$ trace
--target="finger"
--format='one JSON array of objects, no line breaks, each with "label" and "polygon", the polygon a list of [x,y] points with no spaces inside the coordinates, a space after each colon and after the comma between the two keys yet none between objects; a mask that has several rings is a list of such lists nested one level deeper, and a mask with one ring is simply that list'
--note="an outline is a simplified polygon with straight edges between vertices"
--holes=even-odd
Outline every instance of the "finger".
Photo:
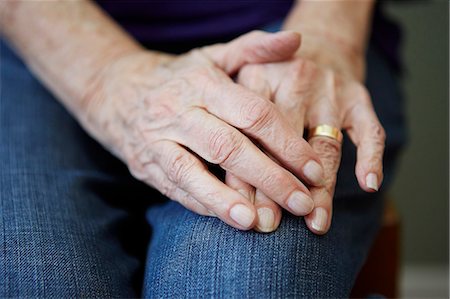
[{"label": "finger", "polygon": [[204,100],[203,105],[209,112],[215,115],[229,124],[241,130],[248,136],[253,138],[260,144],[281,163],[298,177],[312,185],[321,185],[323,180],[323,170],[320,164],[320,160],[308,143],[304,140],[281,114],[277,109],[274,104],[258,96],[244,87],[235,83],[229,82],[218,86],[214,86],[216,90],[210,90],[209,94],[216,95]]},{"label": "finger", "polygon": [[[311,191],[313,198],[315,207],[311,214],[305,217],[306,224],[315,234],[323,234],[327,232],[331,223],[332,211],[332,204],[336,182],[337,172],[340,164],[341,154],[341,143],[332,138],[320,136],[310,138],[309,142],[314,150],[321,159],[325,175],[324,188],[312,188]],[[341,128],[338,111],[334,104],[334,95],[330,90],[325,97],[320,97],[315,100],[315,104],[310,108],[308,116],[308,121],[311,128],[315,127],[322,124],[326,124],[337,128]]]},{"label": "finger", "polygon": [[225,179],[225,181],[226,185],[242,194],[243,196],[249,200],[249,202],[253,204],[255,201],[255,188],[249,184],[243,181],[234,175],[230,172],[226,172]]},{"label": "finger", "polygon": [[254,229],[260,232],[267,233],[275,231],[278,227],[281,221],[282,213],[280,206],[276,204],[273,200],[268,197],[258,188],[255,195],[255,202],[254,204],[257,211],[257,223]]},{"label": "finger", "polygon": [[130,169],[130,172],[138,179],[145,182],[156,189],[169,198],[178,202],[185,207],[190,210],[198,214],[206,216],[216,216],[213,212],[209,210],[199,202],[191,195],[185,191],[179,188],[174,184],[170,181],[160,166],[154,163],[148,163],[139,166],[140,169],[139,172]]},{"label": "finger", "polygon": [[265,194],[251,186],[229,172],[227,172],[225,181],[227,185],[236,190],[248,198],[250,202],[254,204],[257,212],[257,222],[255,228],[257,231],[266,233],[274,231],[278,226],[280,222],[281,218],[281,210],[279,206],[272,200],[268,198]]},{"label": "finger", "polygon": [[314,187],[310,189],[314,203],[314,209],[311,214],[305,216],[306,223],[311,230],[312,231],[317,234],[323,234],[327,232],[330,226],[332,214],[332,205],[336,181],[336,177],[340,162],[341,152],[341,144],[336,140],[326,137],[315,137],[310,139],[310,142],[313,148],[320,156],[324,167],[325,177],[325,187]]},{"label": "finger", "polygon": [[304,217],[305,222],[310,230],[314,233],[320,235],[327,233],[330,227],[332,218],[332,202],[334,191],[331,193],[325,188],[313,188],[311,191],[313,197],[314,203],[316,207],[314,209],[311,213]]},{"label": "finger", "polygon": [[[279,205],[265,195],[262,191],[258,189],[255,195],[255,208],[257,209],[258,219],[255,229],[260,232],[266,233],[274,231],[278,227],[281,220],[282,213]],[[246,65],[240,70],[237,82],[267,100],[271,100],[272,94],[269,83],[266,81],[263,70],[264,66],[260,65]]]},{"label": "finger", "polygon": [[347,133],[357,147],[357,161],[355,171],[360,187],[367,192],[373,192],[378,191],[383,179],[383,156],[385,145],[385,141],[386,137],[385,132],[376,115],[371,104],[368,94],[366,98],[351,109],[346,121],[348,125]]},{"label": "finger", "polygon": [[[240,132],[202,109],[195,109],[184,115],[185,119],[180,120],[185,124],[183,132],[170,138],[187,147],[204,159],[220,166],[242,180],[261,190],[270,198],[292,213],[299,216],[308,214],[313,207],[311,198],[309,196],[309,190],[296,178],[288,171],[273,161],[268,157],[246,137]],[[192,140],[199,140],[193,143]]]},{"label": "finger", "polygon": [[256,212],[252,204],[238,192],[228,187],[208,171],[204,164],[185,149],[178,144],[168,141],[162,141],[151,145],[157,154],[154,158],[163,170],[170,181],[181,189],[188,193],[206,208],[214,213],[219,218],[226,223],[238,229],[245,230],[252,228],[256,220]]},{"label": "finger", "polygon": [[212,211],[208,209],[197,200],[197,199],[187,192],[179,188],[173,184],[172,185],[173,190],[170,196],[166,195],[169,198],[176,201],[182,205],[186,208],[197,214],[204,216],[217,217],[217,215]]},{"label": "finger", "polygon": [[285,60],[289,58],[296,52],[300,45],[301,39],[300,34],[292,31],[281,31],[277,33],[269,33],[261,31],[252,31],[226,44],[215,45],[206,47],[202,49],[207,56],[212,59],[214,63],[228,74],[234,73],[245,64],[256,63],[273,62]]}]

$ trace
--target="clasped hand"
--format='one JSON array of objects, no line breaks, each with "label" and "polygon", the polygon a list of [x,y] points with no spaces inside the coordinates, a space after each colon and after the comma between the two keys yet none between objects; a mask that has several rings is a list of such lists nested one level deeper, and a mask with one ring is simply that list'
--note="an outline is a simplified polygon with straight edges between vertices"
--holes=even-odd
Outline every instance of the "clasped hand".
[{"label": "clasped hand", "polygon": [[[93,81],[83,100],[86,116],[82,123],[90,127],[95,137],[127,164],[133,176],[198,214],[218,217],[227,224],[242,230],[255,229],[264,232],[274,231],[281,220],[281,208],[297,216],[304,216],[308,227],[317,234],[325,233],[330,226],[332,202],[341,148],[337,141],[324,137],[312,138],[309,143],[302,138],[304,129],[323,123],[345,129],[358,148],[356,175],[361,187],[368,192],[377,189],[382,178],[382,156],[384,145],[384,134],[374,112],[367,92],[361,84],[339,76],[331,70],[296,56],[300,43],[300,36],[292,32],[269,33],[252,32],[226,44],[219,44],[194,50],[179,56],[159,54],[155,63],[155,54],[143,50],[125,55],[100,71]],[[226,171],[226,181],[222,182],[208,170],[205,161],[218,165]],[[230,78],[237,74],[237,83]]]}]

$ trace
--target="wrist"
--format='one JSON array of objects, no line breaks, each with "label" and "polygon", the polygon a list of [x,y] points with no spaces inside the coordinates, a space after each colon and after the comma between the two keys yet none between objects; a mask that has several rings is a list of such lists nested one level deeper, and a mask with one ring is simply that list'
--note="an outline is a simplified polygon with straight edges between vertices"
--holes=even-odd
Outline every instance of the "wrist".
[{"label": "wrist", "polygon": [[301,33],[302,37],[302,44],[297,55],[313,60],[320,65],[331,68],[344,74],[355,78],[361,81],[364,76],[364,62],[368,33],[370,29],[374,0],[358,1],[311,1],[298,1],[287,18],[284,25],[284,29],[291,30]]},{"label": "wrist", "polygon": [[302,36],[302,44],[296,55],[305,59],[312,60],[320,66],[331,69],[345,76],[361,82],[363,81],[365,72],[365,49],[360,46],[355,46],[339,36],[328,33],[310,30],[310,31],[301,32]]},{"label": "wrist", "polygon": [[285,28],[306,34],[321,36],[325,37],[341,47],[347,51],[361,52],[364,53],[373,12],[374,0],[356,1],[331,1],[312,0],[308,1],[299,1],[288,16],[284,25]]},{"label": "wrist", "polygon": [[[361,56],[365,53],[366,45],[364,40],[357,39],[349,34],[348,34],[320,26],[310,26],[299,24],[301,25],[296,26],[295,31],[299,32],[302,36],[302,41],[308,41],[314,44],[321,44],[325,46],[330,46],[336,49],[340,53],[350,57],[353,56]],[[302,47],[304,46],[302,43]]]}]

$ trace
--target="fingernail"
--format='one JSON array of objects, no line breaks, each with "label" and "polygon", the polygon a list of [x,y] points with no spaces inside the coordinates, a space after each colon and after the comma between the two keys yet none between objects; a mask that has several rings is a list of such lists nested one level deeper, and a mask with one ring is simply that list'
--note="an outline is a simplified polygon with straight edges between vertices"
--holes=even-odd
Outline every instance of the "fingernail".
[{"label": "fingernail", "polygon": [[271,232],[274,230],[275,220],[275,215],[271,209],[269,208],[259,208],[258,210],[257,208],[258,217],[258,221],[257,228],[262,232]]},{"label": "fingernail", "polygon": [[236,204],[230,211],[230,217],[236,222],[240,225],[247,228],[253,223],[255,216],[251,209],[250,209],[246,206],[242,204]]},{"label": "fingernail", "polygon": [[376,174],[374,173],[369,173],[366,177],[366,183],[367,187],[376,191],[378,191],[379,187],[378,186],[378,178]]},{"label": "fingernail", "polygon": [[314,160],[310,160],[305,164],[303,168],[303,172],[306,178],[312,183],[316,185],[322,185],[323,183],[323,170],[321,166],[315,161]]},{"label": "fingernail", "polygon": [[327,213],[325,209],[320,207],[319,207],[314,210],[314,217],[313,217],[311,225],[314,230],[322,232],[326,230],[327,222]]},{"label": "fingernail", "polygon": [[311,198],[304,193],[298,191],[294,191],[289,198],[287,204],[290,209],[297,215],[302,216],[306,215],[310,213],[314,207],[314,204]]}]

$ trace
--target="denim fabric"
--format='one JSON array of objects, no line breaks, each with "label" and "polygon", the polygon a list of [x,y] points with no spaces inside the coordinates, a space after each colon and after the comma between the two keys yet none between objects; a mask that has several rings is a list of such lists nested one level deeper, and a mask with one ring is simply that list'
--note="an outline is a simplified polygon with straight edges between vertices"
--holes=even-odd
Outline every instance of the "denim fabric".
[{"label": "denim fabric", "polygon": [[[307,230],[303,220],[285,213],[280,228],[272,235],[238,231],[213,218],[199,216],[164,198],[157,192],[131,178],[124,166],[83,132],[76,122],[30,73],[20,60],[1,41],[0,49],[0,297],[95,297],[99,298],[139,296],[143,285],[143,296],[150,298],[209,297],[253,298],[294,297],[347,297],[378,228],[382,205],[381,196],[363,194],[353,182],[354,149],[346,139],[331,231],[325,236],[315,236]],[[403,132],[398,113],[400,104],[395,79],[375,52],[369,55],[369,71],[368,84],[374,98],[374,103],[388,134],[388,147],[385,164],[387,181],[391,177],[395,155],[403,139]],[[150,234],[146,218],[153,232],[148,244]],[[143,261],[148,247],[147,260]],[[145,265],[145,276],[141,273]]]}]

